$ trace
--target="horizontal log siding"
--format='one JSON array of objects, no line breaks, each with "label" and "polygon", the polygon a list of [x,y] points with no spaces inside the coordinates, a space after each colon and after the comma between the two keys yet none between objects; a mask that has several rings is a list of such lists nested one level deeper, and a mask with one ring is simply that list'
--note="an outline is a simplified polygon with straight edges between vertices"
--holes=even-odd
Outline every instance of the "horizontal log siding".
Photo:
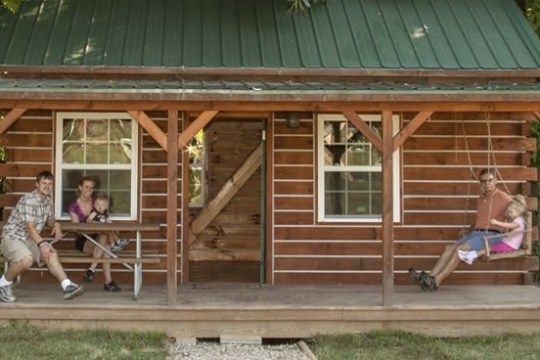
[{"label": "horizontal log siding", "polygon": [[48,111],[28,111],[9,128],[7,132],[0,136],[0,146],[4,146],[6,164],[2,164],[0,173],[4,178],[4,194],[1,198],[0,207],[3,207],[2,219],[6,221],[12,208],[22,195],[35,189],[35,177],[38,172],[45,170],[54,171],[54,142],[52,113]]},{"label": "horizontal log siding", "polygon": [[[519,114],[435,113],[404,145],[402,152],[402,208],[401,221],[394,226],[395,280],[397,284],[411,284],[405,272],[412,266],[421,269],[430,269],[447,244],[453,243],[460,229],[474,220],[475,201],[479,188],[476,180],[469,174],[489,165],[497,167],[501,174],[500,187],[512,193],[530,194],[528,181],[536,180],[536,169],[528,167],[530,154],[536,147],[536,140],[529,136],[528,123]],[[274,120],[273,157],[273,190],[275,195],[273,205],[274,232],[272,281],[279,284],[321,283],[380,284],[382,264],[381,224],[319,224],[316,220],[316,129],[314,121],[308,113],[303,115],[300,128],[288,129],[283,115]],[[479,262],[472,267],[464,264],[448,279],[448,283],[482,284],[501,283],[522,283],[526,272],[536,266],[537,262],[529,258],[501,260],[493,263]],[[402,114],[405,126],[415,114]]]}]

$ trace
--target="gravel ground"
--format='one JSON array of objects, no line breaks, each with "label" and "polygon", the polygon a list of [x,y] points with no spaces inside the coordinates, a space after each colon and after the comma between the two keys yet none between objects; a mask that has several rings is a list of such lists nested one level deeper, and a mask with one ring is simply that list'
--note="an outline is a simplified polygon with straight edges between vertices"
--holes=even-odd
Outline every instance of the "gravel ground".
[{"label": "gravel ground", "polygon": [[[174,354],[171,360],[316,360],[305,344],[300,345],[297,343],[273,344],[254,345],[240,344],[222,344],[218,342],[204,341],[197,341],[197,344],[191,344],[179,343],[173,344],[174,350]],[[300,348],[304,347],[305,351]]]}]

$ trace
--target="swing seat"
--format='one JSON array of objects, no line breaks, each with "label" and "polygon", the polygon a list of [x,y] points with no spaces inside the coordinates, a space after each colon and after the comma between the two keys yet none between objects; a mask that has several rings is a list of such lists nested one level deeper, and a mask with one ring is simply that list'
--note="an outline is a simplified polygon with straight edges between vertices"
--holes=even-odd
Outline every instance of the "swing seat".
[{"label": "swing seat", "polygon": [[[485,253],[484,257],[487,261],[491,261],[499,259],[514,258],[532,255],[532,230],[531,226],[532,222],[532,212],[528,211],[526,214],[526,229],[523,231],[519,231],[507,233],[491,235],[482,237],[484,241]],[[523,238],[520,249],[516,250],[512,252],[500,253],[491,253],[489,243],[490,238],[491,239],[501,238],[511,233],[517,234],[519,233],[523,234]]]}]

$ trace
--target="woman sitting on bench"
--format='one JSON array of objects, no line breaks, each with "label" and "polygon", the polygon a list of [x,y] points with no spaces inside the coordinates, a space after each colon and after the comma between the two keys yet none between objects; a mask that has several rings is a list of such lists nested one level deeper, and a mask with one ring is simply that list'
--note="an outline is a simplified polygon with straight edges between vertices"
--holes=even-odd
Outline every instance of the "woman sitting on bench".
[{"label": "woman sitting on bench", "polygon": [[[78,182],[78,197],[70,204],[68,209],[72,222],[86,222],[91,213],[95,211],[93,194],[95,183],[92,177],[86,176]],[[77,234],[75,242],[75,248],[80,251],[96,258],[107,258],[111,256],[87,239],[81,234]],[[111,292],[117,292],[121,290],[112,279],[109,263],[102,263],[103,274],[105,279],[104,290]],[[111,234],[105,232],[92,235],[101,246],[110,250],[110,243],[109,238]],[[86,271],[83,280],[88,283],[92,281],[94,276],[97,263],[93,263]]]},{"label": "woman sitting on bench", "polygon": [[[505,253],[517,251],[521,246],[526,225],[524,216],[527,211],[525,198],[521,195],[516,195],[510,203],[508,203],[505,209],[505,221],[501,221],[494,219],[490,219],[490,224],[504,229],[507,231],[503,237],[497,242],[489,246],[490,252],[499,253]],[[476,258],[486,253],[486,250],[474,250],[468,251],[458,248],[458,255],[460,259],[468,264],[472,264]]]}]

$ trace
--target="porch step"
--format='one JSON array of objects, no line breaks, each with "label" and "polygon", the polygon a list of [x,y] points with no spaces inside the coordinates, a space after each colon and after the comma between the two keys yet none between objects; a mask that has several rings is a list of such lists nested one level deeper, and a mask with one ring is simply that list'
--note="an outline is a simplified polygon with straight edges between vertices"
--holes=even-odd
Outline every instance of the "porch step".
[{"label": "porch step", "polygon": [[221,335],[220,336],[220,343],[223,344],[233,344],[254,345],[262,345],[262,339],[260,336],[252,335],[230,335],[223,334]]}]

